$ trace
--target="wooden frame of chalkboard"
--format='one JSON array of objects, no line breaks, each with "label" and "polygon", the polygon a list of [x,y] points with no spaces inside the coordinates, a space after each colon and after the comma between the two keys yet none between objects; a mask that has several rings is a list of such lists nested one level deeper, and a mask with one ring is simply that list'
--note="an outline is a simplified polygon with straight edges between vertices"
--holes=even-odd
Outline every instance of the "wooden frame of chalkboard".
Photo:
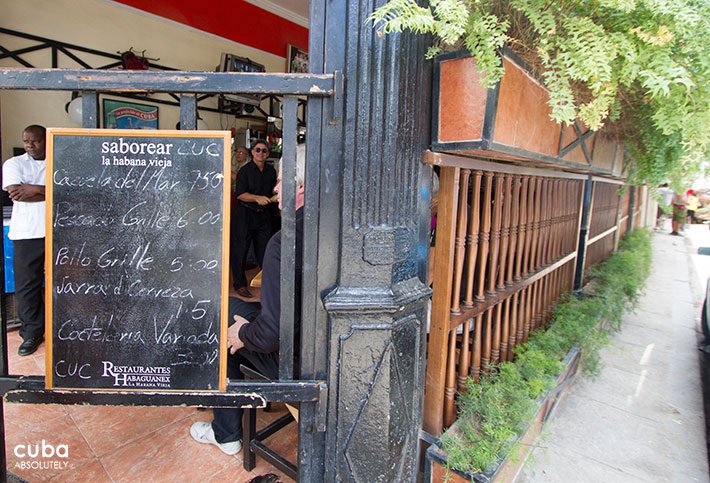
[{"label": "wooden frame of chalkboard", "polygon": [[231,140],[229,131],[169,131],[74,129],[51,128],[47,130],[46,239],[46,385],[48,389],[172,392],[226,392],[228,310]]}]

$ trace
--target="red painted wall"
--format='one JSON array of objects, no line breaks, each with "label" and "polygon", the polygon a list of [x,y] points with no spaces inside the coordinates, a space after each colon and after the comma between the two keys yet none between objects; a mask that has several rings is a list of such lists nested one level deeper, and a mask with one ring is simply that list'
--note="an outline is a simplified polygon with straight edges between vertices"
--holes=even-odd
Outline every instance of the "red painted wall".
[{"label": "red painted wall", "polygon": [[120,3],[139,9],[248,46],[286,58],[287,43],[303,49],[308,49],[308,29],[246,2],[241,0],[114,0]]}]

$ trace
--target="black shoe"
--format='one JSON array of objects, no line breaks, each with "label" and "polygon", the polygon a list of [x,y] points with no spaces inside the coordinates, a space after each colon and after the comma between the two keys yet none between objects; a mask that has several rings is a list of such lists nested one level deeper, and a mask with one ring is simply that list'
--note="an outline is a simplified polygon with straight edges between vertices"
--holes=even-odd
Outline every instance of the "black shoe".
[{"label": "black shoe", "polygon": [[44,339],[41,337],[34,338],[30,337],[30,338],[24,340],[18,349],[18,355],[25,356],[33,354],[37,349]]}]

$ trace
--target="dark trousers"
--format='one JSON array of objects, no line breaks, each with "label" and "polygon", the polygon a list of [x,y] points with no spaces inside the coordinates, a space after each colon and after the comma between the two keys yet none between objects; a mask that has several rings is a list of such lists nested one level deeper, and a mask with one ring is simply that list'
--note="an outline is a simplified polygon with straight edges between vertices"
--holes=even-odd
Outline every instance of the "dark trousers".
[{"label": "dark trousers", "polygon": [[[269,378],[278,378],[278,352],[268,353],[258,353],[242,348],[233,355],[228,355],[228,361],[227,375],[230,380],[240,380],[244,378],[240,368],[241,364],[254,369]],[[216,441],[222,443],[242,440],[242,420],[243,410],[239,408],[214,408],[213,413],[214,417],[212,425]],[[257,305],[248,303],[230,296],[229,305],[230,318],[237,314],[251,321],[258,315],[259,309]],[[230,325],[234,321],[230,319]]]},{"label": "dark trousers", "polygon": [[255,212],[237,203],[232,212],[231,235],[231,252],[230,261],[235,289],[248,286],[244,268],[250,245],[253,243],[257,263],[261,266],[263,262],[264,253],[269,240],[272,235],[271,212],[267,209],[262,212]]},{"label": "dark trousers", "polygon": [[15,295],[17,314],[21,322],[20,334],[23,339],[44,337],[45,319],[42,282],[44,277],[45,238],[37,238],[39,239],[13,240],[14,253],[13,266],[15,282]]}]

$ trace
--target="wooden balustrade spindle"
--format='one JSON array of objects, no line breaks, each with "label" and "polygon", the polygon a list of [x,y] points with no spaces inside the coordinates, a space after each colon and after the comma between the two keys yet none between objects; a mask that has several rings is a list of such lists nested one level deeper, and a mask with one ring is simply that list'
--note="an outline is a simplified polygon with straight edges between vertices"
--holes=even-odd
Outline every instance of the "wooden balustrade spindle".
[{"label": "wooden balustrade spindle", "polygon": [[504,176],[500,174],[496,174],[494,178],[495,184],[491,237],[491,242],[489,266],[489,271],[487,280],[488,286],[486,292],[490,295],[496,295],[496,280],[498,272],[497,270],[499,259],[500,244],[502,220],[503,186]]},{"label": "wooden balustrade spindle", "polygon": [[532,325],[536,329],[540,328],[541,324],[544,307],[543,308],[544,294],[544,284],[547,278],[547,276],[537,280],[536,285],[537,287],[535,313],[534,322]]},{"label": "wooden balustrade spindle", "polygon": [[[557,212],[559,204],[554,203],[554,197],[559,195],[559,186],[556,179],[551,179],[548,186],[547,195],[547,244],[545,247],[545,265],[552,263],[555,246],[557,239],[555,235],[555,223],[557,223]],[[557,198],[561,201],[563,199]]]},{"label": "wooden balustrade spindle", "polygon": [[457,387],[459,392],[463,392],[466,387],[466,381],[468,376],[469,370],[471,352],[470,345],[471,321],[467,320],[462,325],[462,331],[461,344],[459,352],[459,362],[457,372]]},{"label": "wooden balustrade spindle", "polygon": [[478,274],[476,295],[475,298],[476,301],[485,301],[484,293],[486,269],[489,249],[489,244],[491,224],[491,207],[493,172],[484,172],[484,186],[483,199],[481,204],[482,212],[481,230],[479,236],[478,266],[477,267]]},{"label": "wooden balustrade spindle", "polygon": [[515,257],[517,250],[519,225],[519,213],[521,182],[521,177],[517,175],[513,177],[512,184],[513,188],[511,212],[510,233],[509,247],[506,277],[505,285],[509,287],[513,285],[515,264]]},{"label": "wooden balustrade spindle", "polygon": [[520,292],[520,299],[518,309],[517,329],[516,336],[516,345],[524,342],[525,338],[525,328],[528,304],[528,286]]},{"label": "wooden balustrade spindle", "polygon": [[477,383],[479,381],[481,372],[481,360],[482,338],[483,313],[477,315],[475,320],[472,362],[470,371],[472,376]]},{"label": "wooden balustrade spindle", "polygon": [[471,195],[470,199],[471,206],[469,210],[468,237],[468,242],[466,254],[466,291],[465,298],[463,303],[464,307],[473,307],[474,278],[478,251],[479,231],[480,215],[481,183],[482,171],[478,170],[473,172],[473,177],[471,185]]},{"label": "wooden balustrade spindle", "polygon": [[503,311],[502,322],[500,344],[500,361],[508,361],[508,346],[510,334],[510,313],[511,297],[505,298]]},{"label": "wooden balustrade spindle", "polygon": [[550,188],[548,192],[548,235],[549,239],[546,252],[546,266],[554,261],[555,249],[557,242],[557,234],[558,214],[561,203],[554,203],[554,197],[559,196],[559,201],[564,202],[562,194],[559,188],[560,187],[558,178],[550,181]]},{"label": "wooden balustrade spindle", "polygon": [[565,180],[561,183],[564,196],[564,204],[560,207],[558,229],[557,243],[555,253],[555,259],[560,259],[565,253],[563,252],[564,248],[564,237],[566,236],[565,229],[567,217],[570,209],[570,180]]},{"label": "wooden balustrade spindle", "polygon": [[448,352],[444,396],[444,425],[449,426],[454,422],[456,414],[455,404],[456,382],[456,330],[451,330],[449,336]]},{"label": "wooden balustrade spindle", "polygon": [[510,322],[509,337],[507,359],[508,361],[512,361],[514,357],[514,349],[517,344],[516,344],[518,329],[518,310],[519,291],[513,294],[510,312]]},{"label": "wooden balustrade spindle", "polygon": [[491,360],[492,339],[493,309],[489,308],[485,313],[485,320],[483,330],[483,343],[481,359],[481,369],[484,374],[488,373]]},{"label": "wooden balustrade spindle", "polygon": [[544,318],[545,304],[547,284],[550,275],[547,275],[540,279],[539,280],[538,307],[538,310],[536,320],[536,328],[538,329],[542,327]]},{"label": "wooden balustrade spindle", "polygon": [[567,219],[570,209],[570,180],[564,180],[562,183],[562,190],[564,194],[564,203],[560,211],[560,220],[558,226],[558,241],[555,254],[556,259],[562,258],[566,254],[564,251],[566,232]]},{"label": "wooden balustrade spindle", "polygon": [[467,231],[468,215],[468,186],[470,174],[470,170],[462,168],[460,176],[460,183],[458,205],[457,228],[455,240],[455,252],[454,261],[455,263],[453,280],[454,284],[451,305],[451,314],[460,314],[460,298],[465,255],[465,243]]},{"label": "wooden balustrade spindle", "polygon": [[567,187],[567,201],[565,204],[566,208],[565,215],[565,219],[562,232],[563,234],[562,242],[560,252],[563,257],[571,252],[570,248],[571,244],[569,242],[571,236],[570,231],[572,228],[572,219],[576,213],[576,207],[577,201],[574,197],[575,188],[575,181],[568,180]]},{"label": "wooden balustrade spindle", "polygon": [[518,236],[516,251],[514,282],[521,280],[524,265],[524,254],[527,241],[527,210],[529,195],[528,196],[529,176],[523,176],[521,180],[521,192],[519,200],[519,213]]},{"label": "wooden balustrade spindle", "polygon": [[501,333],[502,315],[502,303],[498,303],[495,307],[495,316],[493,328],[493,336],[491,354],[491,364],[495,366],[499,364],[500,360]]},{"label": "wooden balustrade spindle", "polygon": [[511,214],[512,204],[512,176],[507,173],[504,177],[503,208],[503,224],[501,234],[501,240],[500,257],[498,279],[498,289],[502,291],[505,287],[507,268],[508,249],[510,233]]},{"label": "wooden balustrade spindle", "polygon": [[570,221],[570,231],[574,230],[575,235],[574,236],[570,233],[568,249],[568,254],[577,250],[576,241],[576,234],[578,230],[578,225],[580,213],[580,208],[581,200],[583,193],[583,181],[578,181],[575,188],[574,199],[574,217]]},{"label": "wooden balustrade spindle", "polygon": [[572,208],[570,205],[571,201],[570,196],[570,180],[564,180],[563,184],[564,188],[565,198],[564,205],[562,209],[559,227],[559,240],[557,246],[557,251],[555,257],[557,259],[561,258],[567,254],[565,251],[565,239],[567,235],[566,229],[567,225],[567,219]]},{"label": "wooden balustrade spindle", "polygon": [[[556,180],[553,184],[554,188],[551,194],[550,200],[552,211],[551,232],[552,230],[552,241],[549,252],[549,258],[551,263],[557,259],[557,250],[560,232],[560,224],[562,219],[561,215],[564,208],[564,193],[562,187],[562,180]],[[559,200],[557,203],[554,201]]]},{"label": "wooden balustrade spindle", "polygon": [[529,263],[527,271],[529,273],[534,272],[538,269],[537,247],[539,242],[540,224],[541,209],[542,189],[542,179],[538,177],[535,180],[535,190],[533,206],[531,243]]},{"label": "wooden balustrade spindle", "polygon": [[524,327],[524,340],[527,341],[529,337],[532,327],[534,311],[535,294],[535,290],[536,282],[535,282],[527,287],[528,291],[527,296],[526,313]]},{"label": "wooden balustrade spindle", "polygon": [[540,327],[544,327],[546,326],[551,309],[552,305],[552,297],[553,293],[552,283],[554,279],[554,271],[544,276],[541,290],[542,294],[541,296],[543,301],[542,303],[541,312]]},{"label": "wooden balustrade spindle", "polygon": [[527,203],[526,202],[527,211],[526,215],[525,238],[525,245],[523,263],[522,268],[523,272],[522,277],[526,279],[531,271],[530,266],[531,253],[534,236],[533,232],[534,224],[535,203],[534,203],[536,188],[536,178],[531,177],[528,184]]},{"label": "wooden balustrade spindle", "polygon": [[547,265],[546,254],[548,245],[550,241],[548,227],[549,229],[549,210],[548,199],[550,184],[550,178],[543,178],[542,181],[540,220],[539,227],[540,225],[538,248],[536,268],[539,268]]}]

